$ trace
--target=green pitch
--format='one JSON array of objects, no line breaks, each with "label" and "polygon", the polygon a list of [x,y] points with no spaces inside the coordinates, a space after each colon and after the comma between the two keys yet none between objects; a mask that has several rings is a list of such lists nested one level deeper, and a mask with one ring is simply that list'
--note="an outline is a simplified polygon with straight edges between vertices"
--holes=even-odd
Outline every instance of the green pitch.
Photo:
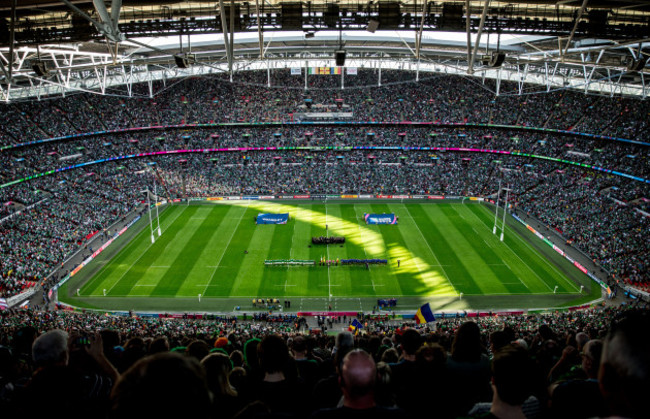
[{"label": "green pitch", "polygon": [[[323,310],[331,305],[338,310],[371,310],[378,298],[398,297],[398,309],[411,309],[428,300],[437,310],[471,308],[536,308],[565,305],[598,298],[600,292],[580,272],[511,219],[502,243],[492,232],[494,213],[480,204],[367,202],[345,203],[289,203],[266,201],[171,206],[160,213],[161,234],[152,245],[146,216],[140,222],[141,232],[113,245],[71,280],[59,297],[63,301],[86,307],[167,311],[230,311],[237,305],[250,312],[252,298],[291,299],[293,310]],[[329,260],[379,258],[388,260],[388,265],[352,266],[318,266],[321,257]],[[399,225],[365,225],[363,213],[395,213],[399,218]],[[291,214],[286,225],[255,225],[255,217],[262,212]],[[289,259],[316,260],[316,266],[264,266],[265,259]],[[346,237],[343,245],[311,245],[311,237],[325,235]],[[581,284],[585,284],[585,293],[579,294]]]}]

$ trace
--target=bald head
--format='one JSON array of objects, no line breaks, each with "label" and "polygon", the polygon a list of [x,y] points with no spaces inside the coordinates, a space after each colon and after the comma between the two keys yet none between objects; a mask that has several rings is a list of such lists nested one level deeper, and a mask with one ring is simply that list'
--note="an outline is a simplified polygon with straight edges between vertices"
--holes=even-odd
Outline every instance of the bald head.
[{"label": "bald head", "polygon": [[341,373],[341,384],[345,398],[357,398],[371,394],[374,388],[376,376],[376,367],[373,359],[368,353],[362,350],[353,350],[344,357]]},{"label": "bald head", "polygon": [[587,342],[589,341],[589,337],[586,333],[582,332],[577,333],[577,334],[575,338],[576,339],[577,347],[578,350],[582,350]]},{"label": "bald head", "polygon": [[589,341],[585,344],[581,353],[582,355],[582,367],[583,369],[590,379],[596,379],[598,376],[599,367],[600,363],[603,345],[602,340],[598,339],[594,339]]}]

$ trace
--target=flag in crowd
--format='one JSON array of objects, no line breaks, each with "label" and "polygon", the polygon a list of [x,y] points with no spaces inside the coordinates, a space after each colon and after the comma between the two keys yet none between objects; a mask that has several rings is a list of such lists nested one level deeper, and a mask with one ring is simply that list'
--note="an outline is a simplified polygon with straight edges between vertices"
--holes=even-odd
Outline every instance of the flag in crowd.
[{"label": "flag in crowd", "polygon": [[435,317],[431,310],[429,303],[426,303],[418,309],[415,315],[415,319],[417,324],[426,323],[435,321]]},{"label": "flag in crowd", "polygon": [[363,328],[363,326],[361,322],[359,322],[359,320],[355,318],[352,322],[349,327],[349,331],[351,331],[355,333],[355,334],[358,333],[358,329]]}]

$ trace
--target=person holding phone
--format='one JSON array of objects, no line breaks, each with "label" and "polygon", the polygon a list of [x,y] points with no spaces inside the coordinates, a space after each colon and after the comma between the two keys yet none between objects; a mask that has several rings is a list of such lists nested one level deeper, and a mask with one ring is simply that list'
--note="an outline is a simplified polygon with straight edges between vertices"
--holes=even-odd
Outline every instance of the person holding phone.
[{"label": "person holding phone", "polygon": [[51,417],[53,405],[69,418],[101,417],[104,413],[103,409],[107,405],[111,390],[119,375],[117,371],[104,355],[102,337],[98,334],[87,335],[76,331],[69,335],[66,331],[55,329],[43,334],[36,339],[32,346],[32,356],[36,370],[24,392],[24,403],[19,403],[16,414],[27,417]]}]

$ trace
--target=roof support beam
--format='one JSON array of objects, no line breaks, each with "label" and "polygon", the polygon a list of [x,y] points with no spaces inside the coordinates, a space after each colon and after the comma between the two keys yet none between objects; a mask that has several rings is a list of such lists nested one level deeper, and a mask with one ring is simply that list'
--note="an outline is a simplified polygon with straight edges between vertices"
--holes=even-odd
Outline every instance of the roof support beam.
[{"label": "roof support beam", "polygon": [[[108,12],[103,0],[92,0],[101,19],[107,18],[108,22],[98,22],[91,17],[68,0],[60,0],[80,16],[96,27],[99,32],[106,36],[106,38],[114,42],[120,42],[124,41],[124,36],[119,31],[117,24],[117,19],[119,16],[121,5],[121,0],[117,0],[109,16]],[[111,16],[116,16],[115,24],[113,24]]]},{"label": "roof support beam", "polygon": [[260,20],[259,0],[255,0],[256,6],[257,25],[258,29],[258,34],[260,53],[260,59],[264,59],[263,38],[263,33]]},{"label": "roof support beam", "polygon": [[[230,50],[231,56],[234,62],[234,39],[235,7],[235,0],[231,0],[230,15]],[[232,64],[231,67],[231,79],[232,77]]]},{"label": "roof support beam", "polygon": [[[638,40],[634,40],[622,42],[613,42],[607,45],[600,45],[585,47],[572,48],[566,53],[571,54],[578,54],[582,52],[606,50],[619,49],[623,49],[623,47],[650,42],[650,38],[645,38]],[[562,54],[562,50],[560,47],[556,50],[550,50],[520,54],[519,57],[526,57],[543,56],[544,61],[548,56],[552,56],[556,54]]]},{"label": "roof support beam", "polygon": [[5,77],[6,81],[9,83],[11,83],[11,74],[5,66],[2,58],[0,58],[0,68]]},{"label": "roof support beam", "polygon": [[471,59],[472,50],[471,41],[471,37],[470,16],[471,18],[470,9],[470,0],[466,0],[466,22],[467,44],[467,62],[469,63]]},{"label": "roof support beam", "polygon": [[8,89],[6,94],[3,87],[1,83],[0,85],[0,100],[2,100],[6,102],[9,102],[9,89],[10,85],[8,83],[7,88]]},{"label": "roof support beam", "polygon": [[118,23],[122,0],[112,0],[111,5],[111,13],[109,14],[104,0],[93,0],[94,7],[101,19],[103,26],[97,28],[110,40],[114,42],[121,42],[125,39],[119,30]]},{"label": "roof support beam", "polygon": [[[584,92],[587,93],[594,73],[601,59],[604,54],[604,50],[601,50],[588,76],[586,80]],[[585,73],[586,71],[586,66],[584,69]]]},{"label": "roof support beam", "polygon": [[[79,64],[81,58],[76,54],[71,66],[64,63],[64,56],[57,56],[58,68],[54,71],[55,77],[46,79],[36,77],[31,73],[20,74],[30,83],[19,85],[0,85],[0,100],[8,101],[81,92],[100,94],[110,91],[120,96],[149,97],[156,96],[155,85],[151,85],[153,91],[142,91],[130,90],[127,83],[146,83],[152,80],[160,80],[164,86],[169,86],[169,80],[190,75],[216,74],[228,71],[224,56],[215,57],[213,61],[204,60],[188,69],[181,71],[168,61],[157,64],[133,64],[115,67],[107,54],[92,56],[95,68]],[[510,81],[514,83],[526,82],[526,89],[536,93],[567,89],[583,91],[585,84],[582,64],[570,71],[561,64],[547,63],[541,66],[507,65],[497,69],[485,67],[476,70],[475,74],[482,73],[483,78],[496,80],[496,94],[503,96],[516,95],[527,91],[517,89],[521,85],[515,85],[515,91],[500,92],[501,81]],[[402,58],[384,56],[380,58],[376,50],[369,50],[362,57],[375,68],[380,67],[382,72],[387,68],[396,69],[404,68],[407,63],[414,71],[417,64],[420,73],[435,74],[440,71],[451,74],[467,75],[467,67],[463,57],[457,61],[431,62],[420,60],[419,65],[404,47]],[[602,94],[621,94],[647,98],[650,88],[648,84],[648,73],[640,73],[642,81],[627,81],[620,77],[625,71],[600,66],[590,79],[587,91]],[[295,54],[267,55],[264,61],[254,59],[237,61],[239,68],[247,70],[263,70],[268,72],[268,68],[284,68],[285,63],[290,67],[325,66],[330,63],[331,58],[295,52]],[[593,62],[585,65],[588,72],[595,66]],[[23,56],[19,53],[16,57],[16,67]],[[604,77],[599,74],[600,69],[605,73]],[[257,52],[257,44],[251,49]],[[65,62],[70,61],[69,52]]]},{"label": "roof support beam", "polygon": [[8,62],[8,73],[3,66],[3,70],[7,78],[8,85],[12,83],[12,76],[14,60],[15,31],[16,15],[16,10],[17,0],[13,0],[12,5],[11,16],[10,39],[9,53]]},{"label": "roof support beam", "polygon": [[397,35],[403,43],[408,50],[415,56],[416,56],[416,52],[412,49],[406,40],[397,32]]},{"label": "roof support beam", "polygon": [[222,31],[224,38],[224,45],[226,50],[229,72],[232,72],[233,60],[231,53],[229,40],[228,33],[228,28],[224,5],[223,4],[223,0],[219,0],[220,13],[222,25]]},{"label": "roof support beam", "polygon": [[589,0],[583,0],[582,6],[581,7],[578,12],[573,28],[568,39],[567,40],[564,51],[561,55],[562,59],[568,50],[571,42],[574,36],[574,35],[583,13]]},{"label": "roof support beam", "polygon": [[468,74],[473,74],[473,67],[475,59],[479,46],[482,33],[490,1],[491,0],[485,0],[484,8],[483,9],[479,26],[477,36],[474,47],[468,67]]},{"label": "roof support beam", "polygon": [[418,60],[420,59],[420,51],[422,35],[423,30],[424,26],[427,6],[427,1],[429,0],[424,0],[423,4],[422,13],[421,23],[416,35],[416,51],[415,55]]}]

